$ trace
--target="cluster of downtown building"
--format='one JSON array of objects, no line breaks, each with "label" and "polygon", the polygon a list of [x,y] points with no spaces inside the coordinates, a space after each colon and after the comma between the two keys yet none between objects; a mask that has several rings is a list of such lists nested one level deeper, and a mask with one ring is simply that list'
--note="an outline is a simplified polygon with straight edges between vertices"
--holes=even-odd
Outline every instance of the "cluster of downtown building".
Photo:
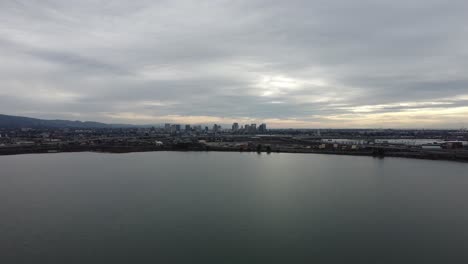
[{"label": "cluster of downtown building", "polygon": [[264,122],[257,127],[256,123],[241,125],[236,122],[232,124],[231,129],[224,129],[220,124],[214,124],[211,128],[207,126],[197,125],[192,125],[186,124],[188,125],[183,126],[179,124],[174,124],[166,123],[163,128],[166,133],[175,134],[185,134],[196,133],[200,134],[219,133],[247,134],[262,134],[267,133],[267,126]]}]

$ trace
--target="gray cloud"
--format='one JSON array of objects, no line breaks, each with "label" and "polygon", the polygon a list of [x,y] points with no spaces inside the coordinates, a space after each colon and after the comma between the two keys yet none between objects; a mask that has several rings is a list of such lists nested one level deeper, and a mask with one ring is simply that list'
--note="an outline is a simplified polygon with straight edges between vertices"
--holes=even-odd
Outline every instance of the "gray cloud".
[{"label": "gray cloud", "polygon": [[442,127],[466,125],[464,116],[468,115],[468,79],[465,74],[468,67],[468,33],[466,28],[468,5],[467,1],[415,0],[376,1],[372,0],[344,1],[317,0],[309,1],[114,1],[107,3],[100,1],[17,1],[0,2],[0,111],[9,114],[20,114],[48,118],[84,119],[109,122],[152,123],[169,121],[186,122],[249,120],[268,121],[275,126],[318,127]]}]

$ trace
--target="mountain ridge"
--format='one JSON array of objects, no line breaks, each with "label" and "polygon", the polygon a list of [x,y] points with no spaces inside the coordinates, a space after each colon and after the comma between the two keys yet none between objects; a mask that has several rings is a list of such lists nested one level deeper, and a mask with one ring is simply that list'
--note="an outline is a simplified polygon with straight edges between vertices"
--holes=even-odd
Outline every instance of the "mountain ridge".
[{"label": "mountain ridge", "polygon": [[0,114],[0,128],[101,128],[124,127],[131,127],[134,125],[120,124],[108,124],[99,122],[89,121],[81,121],[77,120],[73,121],[69,120],[53,119],[53,120],[34,118],[29,117],[8,115]]}]

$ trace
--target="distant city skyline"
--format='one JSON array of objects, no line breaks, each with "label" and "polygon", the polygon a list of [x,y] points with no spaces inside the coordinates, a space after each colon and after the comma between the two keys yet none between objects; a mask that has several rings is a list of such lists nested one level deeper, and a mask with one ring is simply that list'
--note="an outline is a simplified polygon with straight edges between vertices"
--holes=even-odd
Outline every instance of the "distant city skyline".
[{"label": "distant city skyline", "polygon": [[271,128],[437,128],[457,129],[468,126],[468,31],[468,2],[455,0],[333,1],[314,0],[166,1],[31,1],[0,1],[0,114],[24,116],[46,119],[60,119],[143,125],[168,123],[187,124],[258,124],[265,123]]}]

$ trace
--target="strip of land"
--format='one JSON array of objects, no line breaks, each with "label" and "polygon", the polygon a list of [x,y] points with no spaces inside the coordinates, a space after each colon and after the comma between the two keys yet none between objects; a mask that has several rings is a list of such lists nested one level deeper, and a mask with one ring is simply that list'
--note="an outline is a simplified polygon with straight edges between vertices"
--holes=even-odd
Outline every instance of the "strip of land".
[{"label": "strip of land", "polygon": [[0,149],[0,155],[10,155],[34,153],[88,152],[122,153],[154,151],[220,151],[243,152],[274,153],[300,153],[346,155],[369,156],[382,158],[387,157],[398,157],[437,160],[446,160],[468,162],[468,149],[464,146],[458,144],[454,147],[436,148],[440,145],[432,144],[432,148],[424,148],[424,145],[410,145],[402,143],[390,143],[386,141],[381,143],[376,143],[376,141],[349,139],[341,141],[314,137],[299,137],[279,135],[246,136],[218,135],[214,136],[176,137],[169,135],[145,136],[125,136],[121,137],[107,136],[85,137],[80,139],[70,138],[63,140],[38,140],[24,138],[22,141],[18,141],[14,144],[1,144]]}]

